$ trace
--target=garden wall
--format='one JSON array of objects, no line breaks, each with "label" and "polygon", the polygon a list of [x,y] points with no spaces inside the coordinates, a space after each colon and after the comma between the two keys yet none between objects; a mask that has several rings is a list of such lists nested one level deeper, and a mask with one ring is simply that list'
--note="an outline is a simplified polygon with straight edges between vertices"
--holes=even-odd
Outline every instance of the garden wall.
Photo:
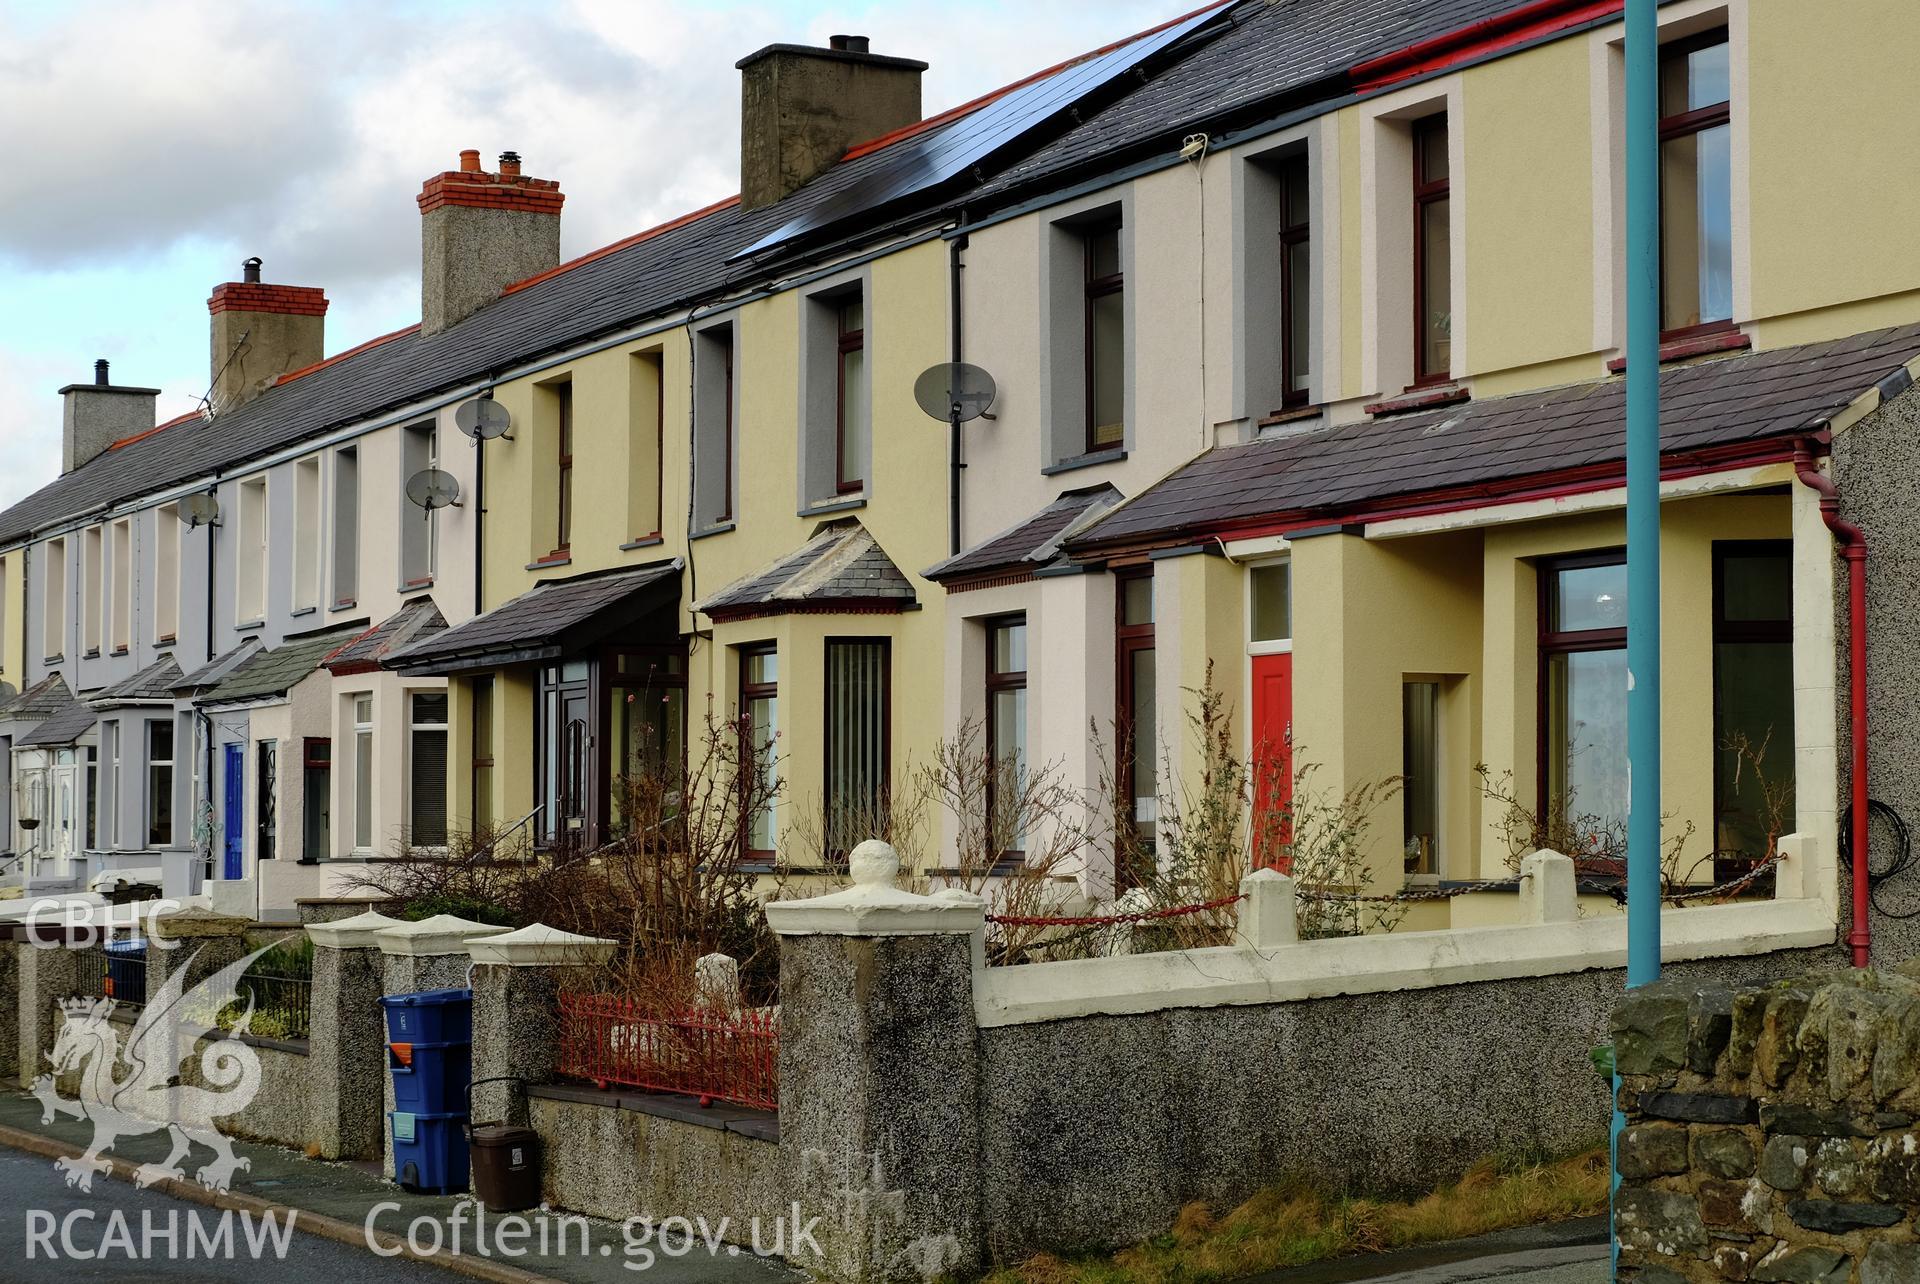
[{"label": "garden wall", "polygon": [[1650,1284],[1715,1284],[1722,1280],[1814,1284],[1907,1284],[1920,1277],[1920,991],[1920,968],[1909,962],[1893,973],[1824,972],[1802,975],[1766,986],[1702,987],[1692,978],[1672,977],[1627,995],[1614,1019],[1621,1107],[1629,1121],[1619,1141],[1620,1188],[1615,1203],[1623,1275]]}]

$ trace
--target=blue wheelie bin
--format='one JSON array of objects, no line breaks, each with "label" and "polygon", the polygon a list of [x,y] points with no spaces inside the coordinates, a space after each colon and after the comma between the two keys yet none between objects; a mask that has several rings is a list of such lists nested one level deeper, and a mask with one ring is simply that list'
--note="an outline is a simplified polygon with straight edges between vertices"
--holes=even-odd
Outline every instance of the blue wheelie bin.
[{"label": "blue wheelie bin", "polygon": [[403,1188],[416,1193],[442,1194],[467,1190],[469,1178],[469,1156],[464,1130],[467,1120],[467,1088],[471,1075],[471,990],[447,989],[381,997],[386,1014],[388,1063],[396,1108],[390,1115],[396,1177]]}]

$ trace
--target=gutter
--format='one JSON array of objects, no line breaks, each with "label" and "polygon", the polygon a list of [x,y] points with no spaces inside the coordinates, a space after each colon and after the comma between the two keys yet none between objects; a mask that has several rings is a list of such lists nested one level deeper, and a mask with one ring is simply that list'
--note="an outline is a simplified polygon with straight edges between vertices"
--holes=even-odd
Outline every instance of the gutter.
[{"label": "gutter", "polygon": [[1866,593],[1867,536],[1862,527],[1839,517],[1840,494],[1834,482],[1817,468],[1812,443],[1804,438],[1796,444],[1795,461],[1797,479],[1819,494],[1822,520],[1833,534],[1848,568],[1849,677],[1851,774],[1850,839],[1852,866],[1852,928],[1847,939],[1854,968],[1868,967],[1871,946],[1868,816]]}]

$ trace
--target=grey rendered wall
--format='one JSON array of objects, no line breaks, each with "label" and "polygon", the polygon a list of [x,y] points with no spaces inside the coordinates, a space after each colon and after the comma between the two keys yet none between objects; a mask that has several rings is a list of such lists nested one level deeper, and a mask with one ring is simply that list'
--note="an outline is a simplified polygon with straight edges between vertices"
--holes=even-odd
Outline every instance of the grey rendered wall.
[{"label": "grey rendered wall", "polygon": [[[1834,439],[1835,479],[1841,494],[1841,515],[1866,529],[1868,544],[1868,772],[1870,797],[1893,808],[1920,841],[1920,719],[1911,716],[1920,695],[1920,425],[1920,388],[1909,388]],[[1882,966],[1920,955],[1920,850],[1914,868],[1877,888],[1872,919],[1874,963]],[[1836,572],[1836,611],[1840,644],[1838,682],[1839,775],[1841,830],[1846,833],[1852,774],[1846,748],[1850,735],[1847,580],[1843,565]],[[1885,869],[1896,856],[1892,830],[1876,821],[1868,846],[1874,868]],[[1850,866],[1841,862],[1842,905],[1851,905]]]}]

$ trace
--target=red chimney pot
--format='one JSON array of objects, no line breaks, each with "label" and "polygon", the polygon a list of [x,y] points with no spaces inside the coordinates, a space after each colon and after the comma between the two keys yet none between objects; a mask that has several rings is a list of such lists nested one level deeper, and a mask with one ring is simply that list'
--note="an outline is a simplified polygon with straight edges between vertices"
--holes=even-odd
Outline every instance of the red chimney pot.
[{"label": "red chimney pot", "polygon": [[460,165],[460,170],[464,172],[481,172],[480,155],[478,149],[464,149],[459,153]]}]

